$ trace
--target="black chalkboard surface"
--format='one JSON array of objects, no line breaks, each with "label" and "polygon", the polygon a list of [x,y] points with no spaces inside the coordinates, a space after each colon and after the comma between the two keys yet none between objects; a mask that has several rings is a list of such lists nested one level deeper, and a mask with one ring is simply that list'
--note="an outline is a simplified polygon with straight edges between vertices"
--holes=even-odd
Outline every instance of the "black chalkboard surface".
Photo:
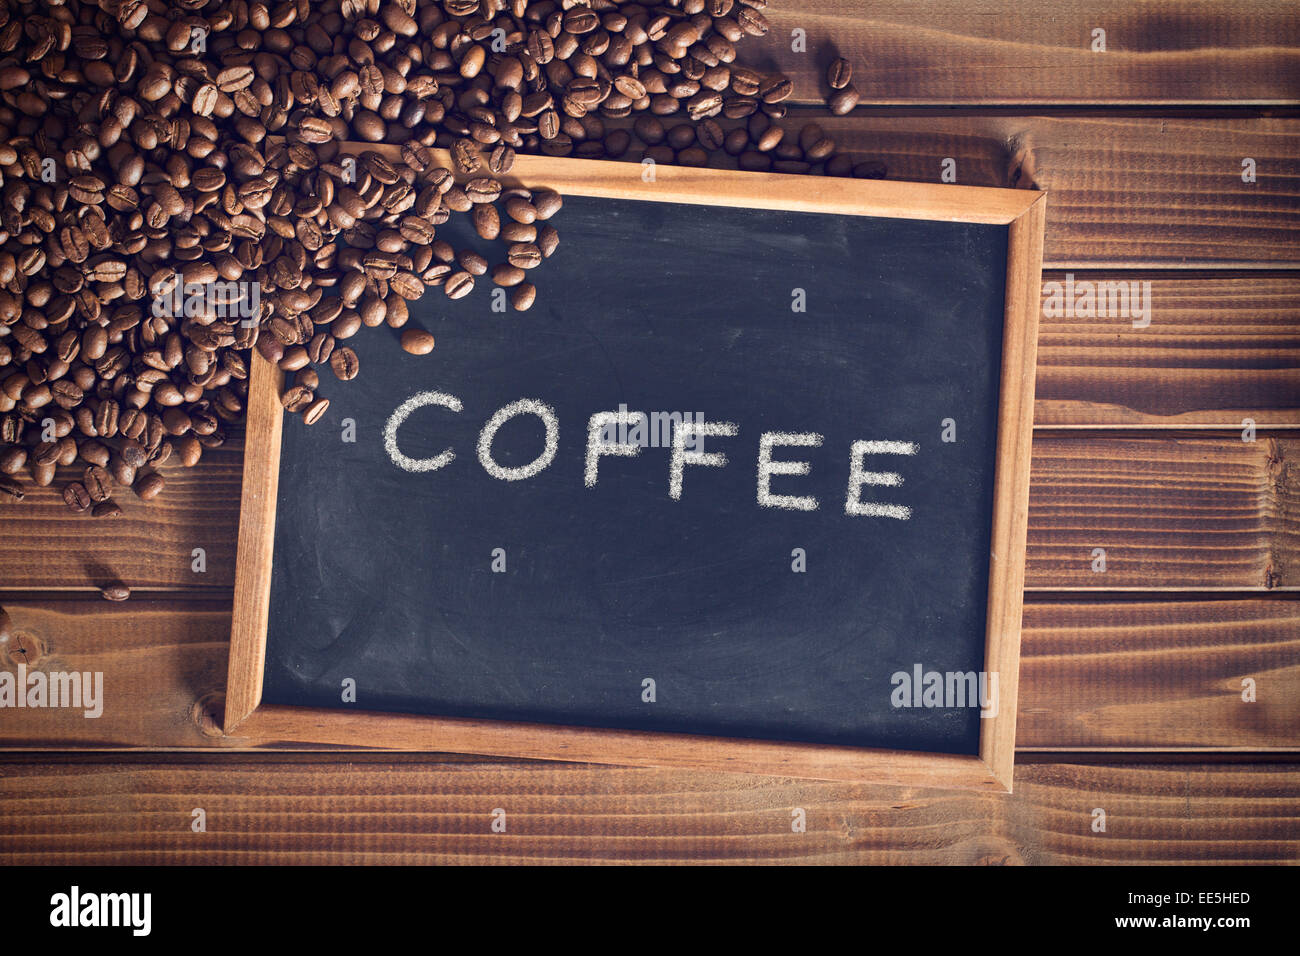
[{"label": "black chalkboard surface", "polygon": [[[322,736],[334,713],[436,715],[433,739],[402,723],[397,744],[654,764],[658,744],[697,735],[754,743],[762,771],[821,775],[821,763],[849,751],[957,755],[979,771],[940,769],[960,785],[1010,786],[1033,364],[1030,289],[1036,289],[1042,204],[1006,190],[966,190],[1030,212],[973,214],[969,203],[948,216],[802,211],[717,204],[682,187],[685,202],[566,194],[557,252],[534,272],[538,302],[526,314],[507,310],[486,280],[459,302],[432,290],[411,305],[409,324],[435,333],[438,348],[424,357],[402,352],[395,329],[372,330],[357,340],[362,374],[348,384],[322,377],[330,415],[310,428],[287,415],[279,442],[248,451],[240,561],[252,597],[236,613],[228,728],[261,704],[269,715],[313,707],[311,739],[351,739],[352,729]],[[569,728],[563,752],[549,753],[545,735],[492,737],[497,726]],[[500,258],[453,219],[439,236]],[[1012,709],[992,741],[999,668]],[[253,379],[277,428],[274,387]],[[898,193],[926,211],[933,186]],[[256,733],[297,736],[284,716]],[[755,177],[744,185],[773,182],[791,196],[789,177]],[[708,763],[673,743],[685,766]],[[257,494],[276,487],[273,510]],[[263,554],[246,560],[246,536]],[[861,774],[846,763],[830,775]]]},{"label": "black chalkboard surface", "polygon": [[[892,707],[893,673],[982,671],[1007,228],[575,197],[556,219],[564,240],[537,276],[538,304],[526,314],[494,312],[488,284],[456,303],[433,291],[411,306],[411,322],[435,333],[439,347],[426,358],[403,353],[394,332],[363,337],[361,376],[346,385],[326,383],[333,419],[311,429],[292,419],[284,429],[264,700],[275,702],[968,753],[978,750],[979,709]],[[531,479],[508,481],[489,476],[475,454],[480,432],[493,412],[524,397],[553,407],[559,437],[553,463]],[[900,487],[867,486],[860,498],[910,508],[908,519],[845,514],[851,445],[857,440],[914,442],[914,456],[868,456],[867,468],[903,475]],[[584,484],[589,417],[618,409],[658,413],[636,457],[600,456],[596,486]],[[759,506],[755,487],[761,433],[820,433],[821,447],[781,447],[772,458],[811,462],[809,475],[772,477],[772,493],[817,497],[815,512]],[[736,424],[736,437],[704,437],[702,450],[726,454],[726,467],[684,466],[680,500],[669,496],[672,416]],[[437,471],[412,473],[397,467],[385,449],[384,425],[405,399],[430,389],[459,398],[463,411],[432,405],[412,412],[396,434],[401,454],[421,460],[452,448],[456,459]],[[491,454],[505,468],[527,465],[545,448],[544,422],[526,413],[500,427]],[[356,704],[341,702],[346,678],[356,681]],[[341,440],[345,419],[355,421],[355,443]],[[475,241],[448,228],[458,248]],[[941,441],[945,418],[957,441]]]}]

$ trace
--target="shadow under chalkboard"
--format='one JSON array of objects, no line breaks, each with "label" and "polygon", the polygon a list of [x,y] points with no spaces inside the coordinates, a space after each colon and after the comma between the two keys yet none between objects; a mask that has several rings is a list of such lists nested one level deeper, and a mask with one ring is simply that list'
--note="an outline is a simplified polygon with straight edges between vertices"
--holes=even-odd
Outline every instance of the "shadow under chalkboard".
[{"label": "shadow under chalkboard", "polygon": [[[906,689],[897,675],[979,673],[983,666],[1007,243],[1007,227],[569,197],[553,221],[563,239],[555,254],[529,276],[539,287],[533,310],[497,312],[488,280],[455,303],[433,288],[411,306],[410,324],[432,330],[439,345],[428,357],[405,354],[393,329],[367,330],[355,340],[362,374],[347,384],[322,376],[330,414],[310,428],[291,416],[283,436],[263,701],[274,703],[692,733],[965,754],[978,752],[979,709]],[[588,419],[619,408],[736,424],[737,435],[704,438],[703,451],[725,453],[725,467],[685,466],[680,499],[670,496],[670,434],[654,433],[634,456],[601,456],[594,488],[584,482]],[[539,475],[515,482],[490,476],[478,460],[479,432],[498,409],[525,397],[551,406],[559,425],[556,457]],[[810,462],[808,474],[772,476],[773,494],[816,497],[813,512],[758,506],[759,438],[764,432],[819,433],[820,447],[776,447],[773,460]],[[396,433],[401,454],[419,460],[452,449],[455,459],[438,470],[414,473],[396,467],[384,445],[384,425],[403,401],[428,390],[456,397],[462,411],[433,405],[414,410]],[[524,466],[543,452],[543,422],[527,413],[504,423],[490,453],[503,468]],[[850,450],[856,441],[913,442],[915,455],[867,454],[863,469],[901,475],[901,484],[850,487]],[[908,519],[845,514],[847,497],[910,508]],[[438,235],[499,260],[504,249],[447,225]]]}]

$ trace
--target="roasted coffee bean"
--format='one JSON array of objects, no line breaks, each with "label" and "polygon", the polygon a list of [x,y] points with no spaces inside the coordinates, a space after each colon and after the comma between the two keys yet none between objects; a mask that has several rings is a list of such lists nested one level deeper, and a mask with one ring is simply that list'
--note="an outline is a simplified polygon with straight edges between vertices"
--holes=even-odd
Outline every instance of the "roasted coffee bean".
[{"label": "roasted coffee bean", "polygon": [[76,513],[83,513],[91,507],[92,500],[85,486],[79,482],[71,482],[63,487],[63,498],[69,509]]},{"label": "roasted coffee bean", "polygon": [[202,452],[202,446],[195,435],[186,435],[179,439],[176,445],[176,452],[182,464],[186,467],[192,467],[199,462]]},{"label": "roasted coffee bean", "polygon": [[860,95],[853,83],[849,83],[843,87],[834,91],[827,101],[831,112],[836,115],[844,115],[850,113],[857,105],[860,99]]},{"label": "roasted coffee bean", "polygon": [[95,505],[92,510],[92,516],[97,518],[102,517],[119,517],[122,513],[121,509],[114,500],[110,498],[103,501]]},{"label": "roasted coffee bean", "polygon": [[459,271],[448,275],[444,284],[444,291],[448,298],[455,299],[461,298],[467,295],[472,291],[474,284],[474,277],[469,271]]},{"label": "roasted coffee bean", "polygon": [[526,279],[526,272],[522,269],[507,263],[501,263],[492,268],[491,275],[492,281],[497,285],[505,287],[513,287],[518,285]]},{"label": "roasted coffee bean", "polygon": [[475,230],[480,237],[487,240],[494,240],[500,235],[501,229],[500,219],[496,207],[490,204],[477,204],[471,212]]},{"label": "roasted coffee bean", "polygon": [[536,267],[540,264],[543,257],[539,247],[532,243],[517,243],[509,246],[508,260],[511,265],[521,269],[531,269]]},{"label": "roasted coffee bean", "polygon": [[84,470],[82,483],[93,502],[103,502],[110,496],[112,489],[112,480],[106,469],[98,465],[91,465]]},{"label": "roasted coffee bean", "polygon": [[544,258],[548,258],[553,254],[559,243],[559,238],[558,231],[552,226],[548,224],[544,224],[539,230],[537,235],[536,244]]},{"label": "roasted coffee bean", "polygon": [[281,397],[282,406],[289,412],[299,412],[306,408],[315,398],[312,390],[300,385],[295,385],[286,390]]},{"label": "roasted coffee bean", "polygon": [[412,328],[404,330],[401,336],[401,347],[411,355],[422,355],[429,354],[434,348],[435,340],[433,335],[425,330]]},{"label": "roasted coffee bean", "polygon": [[515,150],[508,146],[503,144],[495,147],[489,158],[489,168],[495,175],[503,175],[509,173],[515,163]]},{"label": "roasted coffee bean", "polygon": [[15,501],[23,501],[25,494],[21,482],[7,475],[0,475],[0,499],[5,499]]},{"label": "roasted coffee bean", "polygon": [[513,308],[518,311],[526,311],[533,305],[536,295],[536,289],[534,285],[530,283],[524,282],[516,287],[511,295],[511,303]]},{"label": "roasted coffee bean", "polygon": [[465,187],[465,193],[473,203],[492,203],[500,196],[502,188],[499,182],[486,176],[469,180]]},{"label": "roasted coffee bean", "polygon": [[162,475],[156,472],[150,471],[136,478],[132,486],[135,493],[142,500],[149,501],[156,497],[165,488],[165,482]]},{"label": "roasted coffee bean", "polygon": [[338,379],[346,381],[355,378],[359,370],[359,360],[354,350],[345,347],[335,350],[330,359],[330,365]]},{"label": "roasted coffee bean", "polygon": [[14,475],[20,473],[27,463],[28,455],[26,450],[20,447],[11,445],[0,452],[0,473],[7,475]]},{"label": "roasted coffee bean", "polygon": [[329,400],[325,398],[316,398],[302,413],[303,420],[308,425],[313,424],[323,416],[329,405]]},{"label": "roasted coffee bean", "polygon": [[476,277],[486,274],[488,267],[488,262],[483,256],[471,250],[462,250],[458,253],[457,260],[458,264],[467,272]]},{"label": "roasted coffee bean", "polygon": [[123,584],[117,583],[104,586],[101,590],[101,596],[106,600],[114,602],[122,602],[127,600],[131,597],[131,592],[130,588]]},{"label": "roasted coffee bean", "polygon": [[840,90],[848,86],[852,78],[852,66],[846,59],[837,57],[829,66],[827,72],[827,84],[833,90]]}]

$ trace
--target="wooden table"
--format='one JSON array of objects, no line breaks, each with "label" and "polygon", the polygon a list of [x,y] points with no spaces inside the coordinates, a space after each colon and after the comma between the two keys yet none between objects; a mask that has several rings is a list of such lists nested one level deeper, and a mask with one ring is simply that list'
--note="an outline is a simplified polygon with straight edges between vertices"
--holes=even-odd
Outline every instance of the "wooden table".
[{"label": "wooden table", "polygon": [[[891,178],[939,182],[943,160],[955,159],[958,183],[1038,186],[1051,192],[1044,281],[1150,280],[1152,322],[1138,329],[1128,317],[1042,319],[1015,794],[1004,796],[730,775],[377,752],[237,752],[216,728],[225,680],[241,460],[238,446],[213,454],[194,472],[170,468],[166,495],[109,523],[72,515],[50,488],[0,512],[0,597],[17,631],[0,649],[0,665],[104,672],[108,705],[99,720],[62,711],[0,710],[0,863],[737,861],[871,863],[1296,862],[1300,848],[1300,288],[1300,9],[1285,0],[1118,2],[1114,0],[915,0],[774,2],[771,34],[741,47],[748,63],[787,71],[803,98],[787,125],[815,117],[845,145],[888,164]],[[817,101],[820,71],[834,48],[854,62],[864,105],[848,117],[830,118]],[[134,589],[128,603],[105,603],[97,588],[120,580]],[[809,54],[790,51],[794,29],[806,30]],[[792,809],[806,810],[807,832],[791,832]],[[491,832],[494,809],[507,810],[507,832]],[[193,833],[194,809],[205,810],[206,833]],[[1106,571],[1094,571],[1096,548],[1105,549]],[[1105,810],[1105,832],[1094,831],[1095,809]]]}]

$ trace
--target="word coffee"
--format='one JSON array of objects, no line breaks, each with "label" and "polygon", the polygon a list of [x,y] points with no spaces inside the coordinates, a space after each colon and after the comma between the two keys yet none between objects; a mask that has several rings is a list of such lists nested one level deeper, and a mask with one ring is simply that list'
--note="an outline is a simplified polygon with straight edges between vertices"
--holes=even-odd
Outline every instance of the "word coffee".
[{"label": "word coffee", "polygon": [[[499,408],[483,425],[477,445],[477,458],[485,471],[498,480],[517,481],[532,478],[550,466],[558,451],[559,421],[554,409],[539,399],[523,398]],[[900,487],[904,481],[899,472],[866,470],[865,459],[869,456],[915,456],[920,448],[915,442],[891,440],[855,440],[850,445],[844,511],[846,515],[908,520],[912,509],[902,504],[861,500],[863,487]],[[818,448],[824,443],[821,433],[764,431],[759,437],[757,456],[757,505],[795,511],[816,511],[820,504],[815,496],[772,493],[771,477],[808,475],[812,463],[796,458],[773,458],[777,447]],[[673,422],[668,469],[669,496],[675,501],[682,498],[686,466],[722,468],[728,465],[728,456],[722,451],[702,451],[702,440],[739,437],[739,427],[733,422],[711,422],[698,417]],[[608,440],[611,434],[625,435],[628,428],[645,428],[647,421],[646,413],[624,409],[594,413],[587,422],[584,481],[588,488],[596,487],[602,457],[634,457],[640,454],[644,443]],[[400,404],[388,419],[383,432],[385,449],[395,466],[414,474],[442,469],[456,459],[456,451],[450,447],[431,457],[413,459],[399,450],[398,430],[416,410],[435,405],[457,413],[463,412],[463,402],[453,394],[423,390]],[[508,421],[520,415],[534,415],[545,427],[545,444],[535,459],[526,465],[506,468],[494,459],[491,446],[498,431]]]}]

